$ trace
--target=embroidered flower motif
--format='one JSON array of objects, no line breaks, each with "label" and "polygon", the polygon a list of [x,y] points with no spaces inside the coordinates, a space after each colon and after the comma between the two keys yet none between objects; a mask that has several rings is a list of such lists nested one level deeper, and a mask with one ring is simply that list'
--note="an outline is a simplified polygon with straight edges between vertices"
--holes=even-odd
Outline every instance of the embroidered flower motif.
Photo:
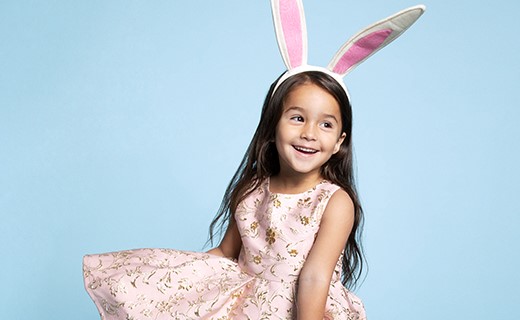
[{"label": "embroidered flower motif", "polygon": [[278,208],[282,205],[282,201],[281,203],[279,199],[278,201],[278,196],[279,195],[275,194],[271,196],[271,200],[273,203],[273,207]]},{"label": "embroidered flower motif", "polygon": [[289,255],[292,257],[296,257],[298,253],[299,252],[295,249],[290,249],[292,250],[288,250]]},{"label": "embroidered flower motif", "polygon": [[262,260],[261,256],[255,255],[253,258],[253,262],[256,264],[259,264],[263,261]]},{"label": "embroidered flower motif", "polygon": [[258,222],[256,221],[255,221],[251,223],[250,228],[253,232],[257,230],[258,226]]},{"label": "embroidered flower motif", "polygon": [[308,208],[312,203],[312,201],[310,197],[303,199],[299,199],[297,204],[299,208]]},{"label": "embroidered flower motif", "polygon": [[310,217],[306,216],[300,216],[300,222],[304,225],[308,225],[310,221]]},{"label": "embroidered flower motif", "polygon": [[183,278],[177,283],[179,283],[178,290],[186,290],[186,291],[190,290],[193,286],[189,281],[187,278]]},{"label": "embroidered flower motif", "polygon": [[[238,298],[243,294],[243,290],[240,290],[236,292],[231,295],[232,298]],[[223,317],[222,319],[224,319]]]},{"label": "embroidered flower motif", "polygon": [[325,199],[328,194],[328,191],[326,190],[321,190],[321,191],[317,197],[318,202],[320,202],[324,199]]},{"label": "embroidered flower motif", "polygon": [[266,240],[271,246],[276,240],[276,234],[275,230],[271,228],[267,228],[266,233]]}]

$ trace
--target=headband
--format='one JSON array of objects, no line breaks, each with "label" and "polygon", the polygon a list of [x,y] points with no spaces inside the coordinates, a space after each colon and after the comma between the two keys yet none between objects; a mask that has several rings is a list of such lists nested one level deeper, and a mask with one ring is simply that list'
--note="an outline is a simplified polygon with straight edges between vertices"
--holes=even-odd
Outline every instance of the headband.
[{"label": "headband", "polygon": [[306,26],[302,0],[271,0],[272,13],[277,41],[287,71],[280,77],[273,92],[278,88],[281,83],[293,75],[308,71],[319,71],[329,75],[338,82],[348,95],[348,91],[343,81],[343,77],[349,73],[368,58],[397,38],[413,24],[424,12],[426,6],[420,5],[408,8],[373,24],[363,29],[348,40],[338,51],[326,68],[306,64],[308,47]]}]

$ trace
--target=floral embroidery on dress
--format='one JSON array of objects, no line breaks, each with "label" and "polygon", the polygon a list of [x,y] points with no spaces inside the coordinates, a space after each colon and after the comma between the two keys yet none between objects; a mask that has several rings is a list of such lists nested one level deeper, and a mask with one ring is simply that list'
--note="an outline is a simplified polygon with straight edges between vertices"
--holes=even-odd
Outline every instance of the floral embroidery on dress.
[{"label": "floral embroidery on dress", "polygon": [[281,202],[278,198],[278,195],[272,195],[271,197],[274,209],[275,208],[279,208],[281,206]]},{"label": "floral embroidery on dress", "polygon": [[310,217],[306,216],[300,216],[300,220],[301,224],[305,226],[309,224],[310,220]]},{"label": "floral embroidery on dress", "polygon": [[266,233],[266,242],[271,245],[276,241],[276,233],[274,229],[272,228],[267,228]]},{"label": "floral embroidery on dress", "polygon": [[312,205],[312,201],[310,197],[308,197],[304,199],[299,199],[297,205],[301,208],[307,208],[311,206]]},{"label": "floral embroidery on dress", "polygon": [[298,255],[298,251],[295,249],[290,249],[292,250],[288,250],[289,255],[292,257],[296,257]]}]

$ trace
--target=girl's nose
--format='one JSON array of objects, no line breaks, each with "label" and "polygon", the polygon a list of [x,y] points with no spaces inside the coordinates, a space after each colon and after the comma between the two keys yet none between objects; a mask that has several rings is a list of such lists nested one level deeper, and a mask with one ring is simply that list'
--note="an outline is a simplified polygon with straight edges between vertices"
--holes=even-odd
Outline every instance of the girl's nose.
[{"label": "girl's nose", "polygon": [[310,123],[306,123],[303,127],[301,133],[301,138],[307,140],[314,140],[316,139],[315,126]]}]

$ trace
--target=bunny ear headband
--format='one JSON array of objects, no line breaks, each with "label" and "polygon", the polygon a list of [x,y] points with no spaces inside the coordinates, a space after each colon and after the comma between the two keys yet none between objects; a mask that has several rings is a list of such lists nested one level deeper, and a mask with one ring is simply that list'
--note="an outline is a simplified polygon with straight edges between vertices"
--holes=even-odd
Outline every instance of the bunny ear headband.
[{"label": "bunny ear headband", "polygon": [[373,24],[360,31],[346,42],[339,50],[326,68],[307,65],[307,51],[308,51],[306,26],[302,0],[271,0],[272,11],[277,41],[284,63],[288,69],[277,82],[275,89],[288,78],[296,74],[308,71],[321,71],[331,76],[344,88],[348,95],[347,89],[343,82],[343,77],[349,73],[368,58],[401,35],[405,31],[423,14],[426,6],[420,5],[408,8]]}]

